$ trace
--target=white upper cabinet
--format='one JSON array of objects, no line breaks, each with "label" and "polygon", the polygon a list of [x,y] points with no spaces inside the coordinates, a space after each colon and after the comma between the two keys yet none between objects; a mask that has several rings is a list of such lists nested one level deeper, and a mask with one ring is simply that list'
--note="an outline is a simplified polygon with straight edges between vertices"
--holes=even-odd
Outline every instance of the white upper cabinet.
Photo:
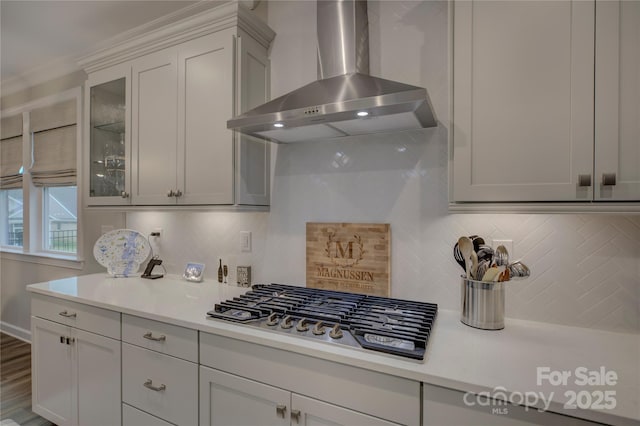
[{"label": "white upper cabinet", "polygon": [[454,8],[454,48],[453,201],[550,201],[589,200],[592,196],[591,187],[578,186],[578,175],[591,175],[593,162],[593,73],[594,5],[591,1],[523,2],[501,1],[456,1]]},{"label": "white upper cabinet", "polygon": [[456,1],[453,6],[453,45],[452,202],[576,202],[640,200],[640,134],[638,127],[640,104],[640,55],[637,48],[640,38],[639,5],[635,2],[562,1]]},{"label": "white upper cabinet", "polygon": [[603,201],[618,200],[640,200],[640,1],[597,1],[596,6],[596,50],[595,135],[595,199]]},{"label": "white upper cabinet", "polygon": [[[113,47],[84,58],[81,62],[89,74],[89,81],[94,81],[93,76],[127,69],[126,90],[127,108],[120,109],[127,116],[122,127],[124,154],[121,162],[123,181],[117,181],[117,187],[97,196],[96,189],[90,187],[86,205],[121,204],[165,206],[170,205],[270,205],[270,143],[260,139],[249,139],[226,128],[226,121],[235,115],[269,100],[269,64],[266,53],[275,33],[238,1],[213,7],[205,1],[187,9],[184,17],[179,14],[172,16],[173,21],[152,31],[147,29],[132,37],[115,42]],[[95,168],[101,158],[86,160],[89,175],[105,174]],[[103,180],[91,179],[105,186]]]},{"label": "white upper cabinet", "polygon": [[168,196],[170,191],[176,191],[176,149],[177,127],[177,60],[175,48],[169,48],[146,56],[133,62],[132,105],[132,204],[166,204],[168,199],[175,204],[175,196]]}]

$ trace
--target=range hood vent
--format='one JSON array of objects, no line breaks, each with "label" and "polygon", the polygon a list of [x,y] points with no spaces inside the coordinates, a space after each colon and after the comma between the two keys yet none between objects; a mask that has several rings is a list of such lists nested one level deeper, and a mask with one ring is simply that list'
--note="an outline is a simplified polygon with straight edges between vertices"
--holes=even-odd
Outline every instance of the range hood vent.
[{"label": "range hood vent", "polygon": [[264,104],[228,121],[227,127],[243,133],[284,143],[326,139],[347,136],[415,129],[438,126],[426,90],[420,87],[369,76],[369,51],[367,2],[350,0],[317,0],[318,51],[318,80],[294,91]]}]

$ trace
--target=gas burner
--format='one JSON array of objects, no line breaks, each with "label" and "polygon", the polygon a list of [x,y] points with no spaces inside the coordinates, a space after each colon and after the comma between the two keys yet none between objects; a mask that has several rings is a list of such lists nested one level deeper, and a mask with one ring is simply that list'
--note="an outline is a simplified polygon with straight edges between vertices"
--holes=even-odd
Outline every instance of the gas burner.
[{"label": "gas burner", "polygon": [[241,296],[215,305],[214,309],[206,313],[209,318],[241,323],[290,335],[371,350],[423,361],[427,343],[437,312],[437,304],[387,298],[342,292],[274,284],[253,286],[252,290]]}]

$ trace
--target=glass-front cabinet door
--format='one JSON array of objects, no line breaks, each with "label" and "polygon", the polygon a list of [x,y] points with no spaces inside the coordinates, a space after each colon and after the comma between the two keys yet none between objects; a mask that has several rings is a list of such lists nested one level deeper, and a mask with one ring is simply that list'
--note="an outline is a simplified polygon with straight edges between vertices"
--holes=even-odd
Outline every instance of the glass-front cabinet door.
[{"label": "glass-front cabinet door", "polygon": [[130,82],[131,68],[127,66],[118,66],[95,72],[89,75],[86,93],[87,98],[85,116],[88,121],[87,130],[88,151],[86,180],[88,191],[86,199],[86,205],[115,205],[130,204],[130,112],[131,86]]}]

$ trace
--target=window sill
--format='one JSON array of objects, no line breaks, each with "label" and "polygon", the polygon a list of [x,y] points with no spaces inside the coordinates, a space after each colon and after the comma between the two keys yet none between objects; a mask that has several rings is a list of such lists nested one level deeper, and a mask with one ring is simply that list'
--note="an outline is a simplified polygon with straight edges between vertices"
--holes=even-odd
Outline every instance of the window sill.
[{"label": "window sill", "polygon": [[3,247],[0,252],[0,256],[2,259],[45,265],[80,270],[84,268],[84,261],[76,256],[74,255],[67,255],[55,253],[26,253],[21,251],[9,249]]}]

